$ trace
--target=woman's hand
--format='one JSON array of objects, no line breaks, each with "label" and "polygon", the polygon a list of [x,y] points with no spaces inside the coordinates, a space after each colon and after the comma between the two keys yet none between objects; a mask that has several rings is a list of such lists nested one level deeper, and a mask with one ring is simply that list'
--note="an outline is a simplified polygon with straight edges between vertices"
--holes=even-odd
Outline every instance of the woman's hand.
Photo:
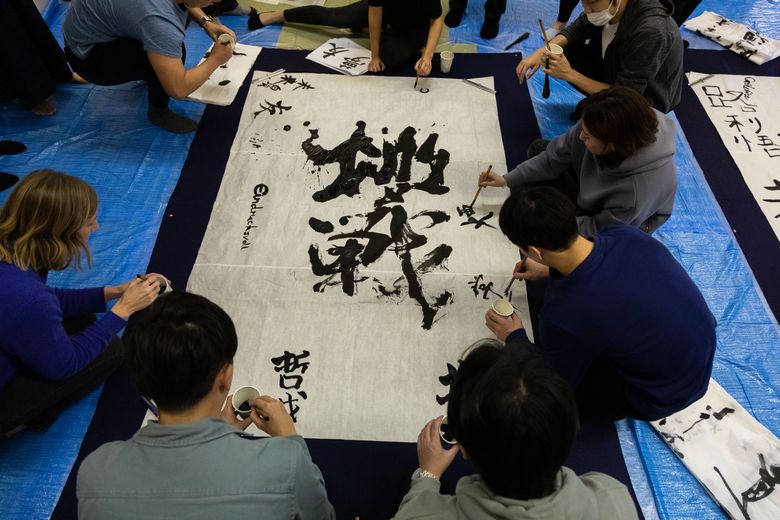
[{"label": "woman's hand", "polygon": [[481,179],[479,183],[480,187],[504,187],[507,185],[505,180],[503,176],[492,170],[490,172],[484,171],[480,177]]},{"label": "woman's hand", "polygon": [[432,69],[432,65],[431,58],[423,55],[416,63],[414,68],[417,73],[421,76],[428,76]]},{"label": "woman's hand", "polygon": [[265,395],[256,399],[250,403],[252,410],[250,416],[253,423],[261,430],[273,437],[278,436],[288,436],[297,434],[292,418],[287,411],[283,403],[278,399]]},{"label": "woman's hand", "polygon": [[516,69],[516,73],[521,84],[527,79],[533,76],[536,71],[540,68],[545,57],[544,54],[547,48],[543,47],[538,49],[520,62]]},{"label": "woman's hand", "polygon": [[149,306],[157,297],[160,287],[160,285],[155,276],[149,276],[143,279],[139,277],[127,282],[127,286],[119,300],[110,311],[126,320],[134,313]]},{"label": "woman's hand", "polygon": [[372,56],[371,60],[368,65],[368,71],[376,73],[377,72],[381,72],[385,70],[385,66],[383,62],[379,56]]},{"label": "woman's hand", "polygon": [[419,467],[427,471],[440,478],[453,461],[459,450],[454,446],[448,449],[444,449],[441,444],[439,431],[444,416],[440,416],[426,423],[418,436],[417,447]]},{"label": "woman's hand", "polygon": [[553,77],[567,81],[573,69],[565,55],[566,54],[552,54],[545,52],[546,56],[545,59],[549,59],[547,66],[543,68],[543,72]]}]

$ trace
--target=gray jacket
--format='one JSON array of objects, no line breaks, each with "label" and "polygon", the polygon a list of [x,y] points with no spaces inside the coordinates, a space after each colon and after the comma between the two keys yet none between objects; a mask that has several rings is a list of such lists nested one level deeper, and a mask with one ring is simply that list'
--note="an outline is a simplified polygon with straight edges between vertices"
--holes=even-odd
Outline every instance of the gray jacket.
[{"label": "gray jacket", "polygon": [[320,519],[336,518],[327,497],[322,476],[311,460],[304,439],[299,436],[264,438],[252,437],[214,417],[186,425],[161,425],[152,421],[129,440],[105,444],[85,459],[80,468],[77,481],[78,515],[80,519],[164,519],[177,518],[200,519]]},{"label": "gray jacket", "polygon": [[[671,16],[674,9],[671,0],[630,0],[622,16],[614,39],[608,47],[604,56],[604,82],[614,85],[624,85],[633,88],[645,96],[656,109],[667,113],[680,103],[683,81],[683,45],[679,29]],[[600,45],[602,28],[590,24],[584,13],[559,33],[571,44],[595,38],[596,45]]]},{"label": "gray jacket", "polygon": [[578,205],[586,214],[577,217],[580,234],[586,237],[591,237],[607,226],[618,223],[625,223],[651,234],[667,220],[672,212],[677,181],[674,161],[675,147],[675,123],[671,118],[657,111],[658,127],[655,142],[643,147],[615,167],[607,166],[587,149],[579,138],[582,124],[581,120],[565,133],[554,138],[542,153],[521,163],[504,177],[512,192],[525,184],[553,179],[565,173],[571,167],[579,179]]},{"label": "gray jacket", "polygon": [[556,489],[552,494],[539,499],[523,500],[510,499],[494,494],[479,476],[474,475],[461,478],[457,485],[455,496],[439,494],[439,481],[427,477],[414,480],[394,519],[399,520],[426,519],[469,520],[495,519],[518,520],[534,519],[577,520],[631,520],[637,518],[637,512],[629,492],[623,484],[609,476],[599,473],[588,473],[578,477],[571,469],[563,467],[559,473]]}]

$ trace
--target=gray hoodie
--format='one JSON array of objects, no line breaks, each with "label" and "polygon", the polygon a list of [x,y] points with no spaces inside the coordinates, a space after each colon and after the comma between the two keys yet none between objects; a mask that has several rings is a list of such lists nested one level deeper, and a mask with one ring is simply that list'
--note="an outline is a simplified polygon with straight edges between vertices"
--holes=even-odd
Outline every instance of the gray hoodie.
[{"label": "gray hoodie", "polygon": [[[654,107],[667,114],[680,102],[683,82],[683,44],[679,29],[671,16],[674,8],[670,0],[629,0],[628,4],[622,16],[614,39],[607,48],[604,58],[604,76],[601,80],[609,84],[628,86],[643,94]],[[603,28],[591,25],[584,13],[559,33],[570,42],[580,42],[595,38],[600,43]]]},{"label": "gray hoodie", "polygon": [[478,475],[461,478],[457,485],[455,496],[439,494],[439,481],[429,478],[422,478],[414,480],[394,519],[399,520],[424,519],[472,520],[493,519],[521,520],[530,519],[581,520],[630,520],[638,518],[632,499],[624,484],[602,473],[588,473],[578,477],[571,469],[563,467],[559,473],[555,491],[550,495],[539,499],[523,500],[510,499],[494,494]]},{"label": "gray hoodie", "polygon": [[580,234],[586,237],[591,237],[607,226],[618,223],[625,223],[651,234],[667,220],[672,212],[677,181],[674,161],[675,147],[675,123],[671,118],[657,111],[658,127],[655,142],[643,147],[614,167],[608,166],[588,150],[579,138],[582,125],[581,120],[565,133],[553,139],[542,153],[522,163],[504,177],[512,192],[528,183],[554,179],[566,173],[569,168],[573,169],[579,180],[578,206],[587,214],[577,217]]}]

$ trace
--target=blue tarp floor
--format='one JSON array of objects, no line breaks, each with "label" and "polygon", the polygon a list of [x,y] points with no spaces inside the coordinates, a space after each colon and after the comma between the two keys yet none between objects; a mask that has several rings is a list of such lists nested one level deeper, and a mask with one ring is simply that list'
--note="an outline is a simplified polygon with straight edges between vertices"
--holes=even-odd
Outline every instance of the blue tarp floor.
[{"label": "blue tarp floor", "polygon": [[[193,136],[167,134],[146,121],[146,88],[136,83],[107,88],[84,85],[62,85],[52,99],[59,109],[55,117],[33,117],[14,102],[0,105],[0,138],[21,141],[29,147],[25,153],[0,159],[0,169],[22,176],[37,168],[54,168],[83,178],[97,189],[100,200],[99,218],[102,229],[92,237],[93,269],[52,273],[50,283],[62,286],[81,286],[125,281],[146,267],[169,196],[175,186]],[[681,130],[677,134],[678,191],[673,217],[656,233],[698,284],[719,323],[717,352],[712,376],[751,413],[776,435],[780,434],[780,362],[776,356],[780,342],[780,328],[772,316],[728,224],[710,190]],[[93,414],[100,389],[70,408],[46,433],[23,432],[0,444],[0,513],[4,519],[48,518],[55,506]],[[721,518],[725,516],[647,423],[628,420],[617,424],[626,461],[646,518]],[[533,35],[516,49],[525,53],[539,46],[537,18],[542,17],[549,26],[557,12],[557,3],[540,0],[511,1],[502,20],[502,33],[491,43],[478,37],[482,16],[482,2],[472,1],[461,27],[450,31],[450,42],[475,43],[479,52],[499,52],[521,32],[528,31]],[[563,132],[570,124],[567,117],[580,97],[570,86],[553,79],[551,98],[541,98],[541,73],[528,82],[543,137],[549,138]],[[780,11],[775,0],[720,2],[704,0],[694,15],[707,9],[752,26],[774,38],[780,38]],[[222,21],[236,29],[240,42],[272,47],[280,36],[278,27],[248,33],[244,18],[224,17]],[[191,27],[187,32],[188,66],[193,65],[210,44],[198,27]],[[68,4],[53,0],[44,14],[53,32],[61,41],[61,25]],[[198,120],[203,106],[187,102],[173,102],[173,109]],[[716,44],[683,30],[692,48],[721,49]],[[0,204],[8,193],[0,194]]]}]

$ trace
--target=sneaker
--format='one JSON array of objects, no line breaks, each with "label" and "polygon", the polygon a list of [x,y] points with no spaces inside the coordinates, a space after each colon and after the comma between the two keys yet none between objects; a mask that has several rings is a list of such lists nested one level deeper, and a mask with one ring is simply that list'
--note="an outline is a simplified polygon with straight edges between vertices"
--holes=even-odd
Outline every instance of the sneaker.
[{"label": "sneaker", "polygon": [[498,35],[499,29],[499,18],[490,16],[486,16],[480,32],[480,37],[484,39],[494,39]]},{"label": "sneaker", "polygon": [[445,17],[444,22],[447,27],[453,28],[458,27],[461,23],[464,12],[462,11],[450,10]]}]

